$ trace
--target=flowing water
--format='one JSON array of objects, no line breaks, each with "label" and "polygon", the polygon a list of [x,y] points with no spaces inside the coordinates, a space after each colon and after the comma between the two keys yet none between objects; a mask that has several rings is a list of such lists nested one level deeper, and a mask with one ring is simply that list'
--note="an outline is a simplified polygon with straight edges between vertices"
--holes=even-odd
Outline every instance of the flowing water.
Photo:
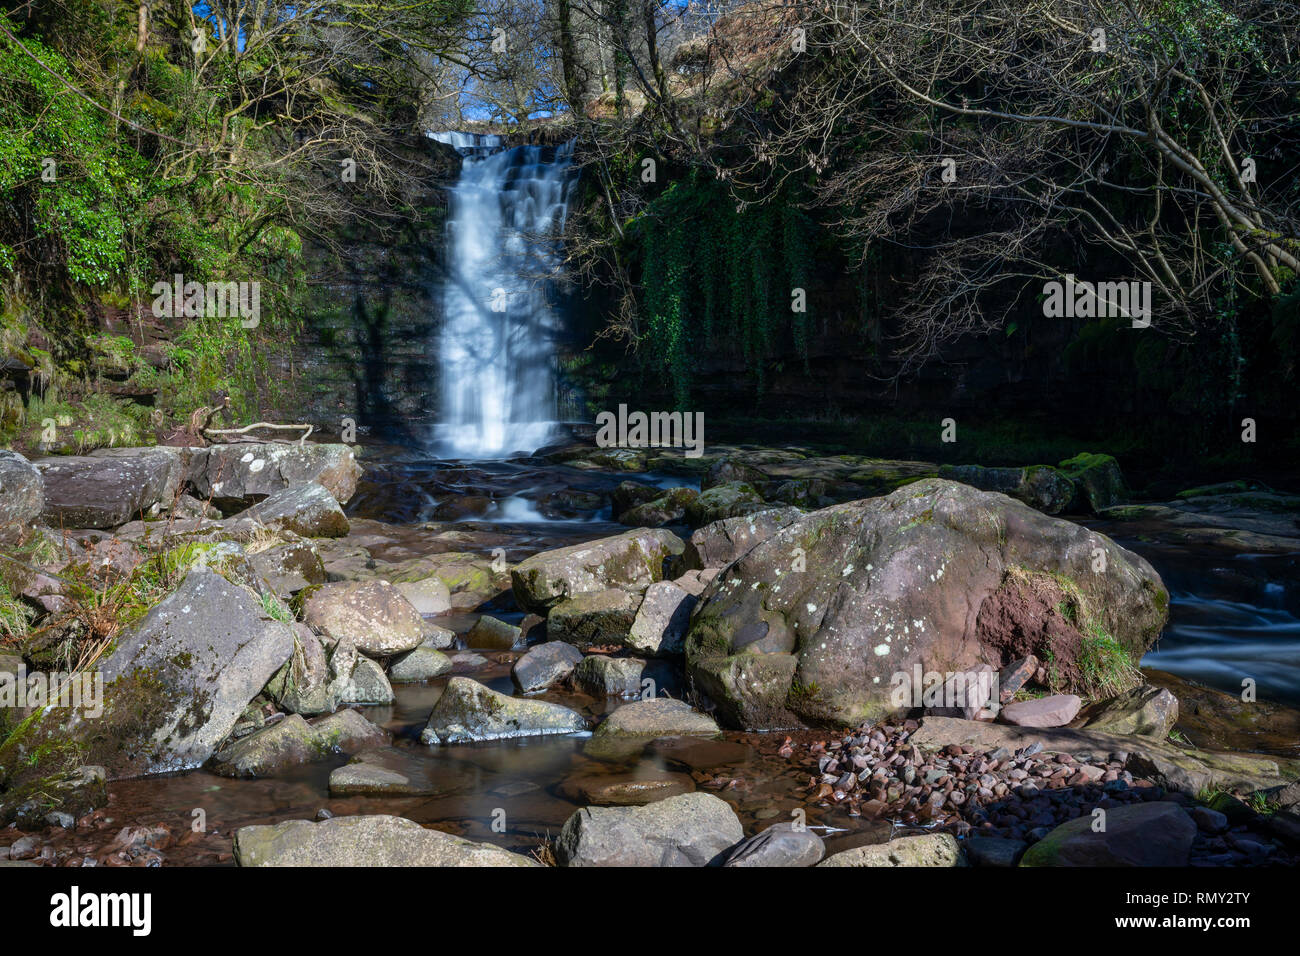
[{"label": "flowing water", "polygon": [[[524,852],[543,846],[585,802],[574,787],[593,778],[642,779],[689,775],[697,788],[715,793],[733,806],[749,834],[802,809],[811,825],[823,828],[831,852],[888,838],[892,824],[807,802],[808,764],[778,755],[785,733],[727,733],[721,741],[689,740],[652,745],[643,754],[619,757],[586,753],[589,734],[441,747],[423,746],[418,737],[448,677],[421,684],[396,686],[392,705],[360,708],[364,716],[388,730],[401,771],[429,788],[424,796],[331,797],[329,772],[349,759],[341,755],[268,779],[232,780],[204,771],[112,783],[106,836],[129,824],[167,824],[175,835],[189,832],[196,807],[203,809],[208,831],[189,835],[166,852],[169,863],[229,863],[230,832],[245,825],[314,818],[322,809],[337,815],[386,812]],[[1143,665],[1239,694],[1242,677],[1258,680],[1260,698],[1280,705],[1259,726],[1218,722],[1203,745],[1300,757],[1300,715],[1281,704],[1300,705],[1300,555],[1245,555],[1120,536],[1119,542],[1146,556],[1161,574],[1172,594],[1170,625]],[[541,551],[625,531],[610,520],[607,509],[579,515],[554,513],[555,493],[608,493],[625,475],[560,467],[535,458],[476,462],[435,460],[413,453],[385,462],[367,460],[367,473],[348,509],[356,525],[369,521],[398,540],[371,552],[389,562],[428,545],[430,514],[463,498],[489,502],[484,514],[454,525],[466,538],[458,548],[483,551],[502,545],[512,562]],[[522,652],[477,648],[482,660],[459,672],[503,693],[514,693],[509,666]],[[522,616],[507,596],[471,612],[446,614],[436,620],[465,638],[480,612],[517,623]],[[594,722],[621,702],[597,699],[556,687],[538,696],[581,711]],[[686,694],[680,676],[660,669],[654,676],[674,697]],[[677,476],[639,474],[638,480],[666,485],[684,483]],[[822,731],[792,733],[797,743],[826,738]],[[1098,530],[1116,533],[1106,522],[1094,521]],[[504,810],[505,831],[493,830]],[[55,839],[85,839],[73,833]]]},{"label": "flowing water", "polygon": [[442,457],[484,459],[533,450],[544,445],[553,433],[557,416],[553,340],[560,324],[554,299],[556,273],[560,263],[559,242],[573,180],[572,143],[559,146],[523,145],[506,149],[500,137],[454,132],[428,134],[454,147],[463,157],[462,171],[450,195],[446,273],[439,290],[443,321],[437,346],[442,409],[433,436],[433,450]]}]

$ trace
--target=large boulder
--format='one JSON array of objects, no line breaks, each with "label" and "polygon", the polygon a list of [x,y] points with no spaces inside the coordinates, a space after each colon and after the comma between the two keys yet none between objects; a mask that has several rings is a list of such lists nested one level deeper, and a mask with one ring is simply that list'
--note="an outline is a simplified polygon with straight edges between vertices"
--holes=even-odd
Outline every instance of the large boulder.
[{"label": "large boulder", "polygon": [[164,500],[170,482],[174,488],[174,460],[168,455],[142,454],[130,457],[65,456],[39,459],[33,463],[41,473],[44,486],[44,521],[54,527],[109,529],[155,512]]},{"label": "large boulder", "polygon": [[264,579],[275,594],[287,596],[295,594],[312,585],[326,583],[326,575],[321,558],[313,543],[306,541],[294,540],[249,554],[249,559],[258,575]]},{"label": "large boulder", "polygon": [[421,826],[413,821],[393,816],[373,815],[332,818],[318,823],[302,820],[292,820],[270,826],[248,826],[235,831],[232,850],[239,866],[382,867],[430,866],[437,867],[531,866],[538,865],[525,856]]},{"label": "large boulder", "polygon": [[252,700],[287,661],[295,648],[292,628],[270,617],[255,594],[206,568],[196,567],[187,574],[182,583],[117,640],[116,648],[101,664],[104,686],[104,713],[97,719],[84,719],[73,728],[73,737],[97,763],[106,766],[113,777],[186,770],[202,765],[228,736]]},{"label": "large boulder", "polygon": [[432,628],[394,585],[381,581],[325,584],[311,592],[303,603],[303,620],[330,641],[341,641],[352,644],[356,649],[368,655],[387,656],[413,650],[432,634]]},{"label": "large boulder", "polygon": [[608,808],[588,807],[575,812],[563,826],[556,844],[556,856],[561,866],[706,866],[743,838],[743,828],[734,811],[726,802],[711,794],[690,793],[658,801],[645,806]]},{"label": "large boulder", "polygon": [[1058,826],[1026,851],[1020,861],[1022,867],[1047,866],[1186,866],[1197,829],[1196,823],[1183,807],[1173,802],[1160,801],[1113,807],[1105,810],[1104,822],[1089,814]]},{"label": "large boulder", "polygon": [[288,488],[313,482],[322,485],[340,504],[346,504],[354,493],[362,471],[350,446],[343,444],[294,444],[270,442],[220,444],[211,446],[194,465],[191,480],[198,498],[213,501],[223,507],[238,507]]},{"label": "large boulder", "polygon": [[1117,675],[1137,674],[1135,664],[1159,633],[1167,618],[1168,592],[1148,562],[1097,532],[1040,513],[1009,497],[934,478],[914,482],[884,497],[842,504],[800,517],[751,548],[712,583],[694,612],[686,643],[688,673],[730,724],[748,728],[772,728],[807,723],[853,725],[891,713],[897,673],[973,671],[1000,666],[1031,653],[1052,661],[1060,691],[1074,691],[1103,664]]},{"label": "large boulder", "polygon": [[41,472],[19,453],[6,449],[0,449],[0,544],[15,544],[25,538],[42,514],[44,507],[44,488]]},{"label": "large boulder", "polygon": [[665,529],[640,529],[587,543],[538,553],[522,561],[511,570],[511,579],[516,600],[524,609],[543,615],[562,600],[582,593],[612,588],[641,589],[663,578],[664,562],[669,556],[681,554],[684,546],[678,537]]},{"label": "large boulder", "polygon": [[687,567],[693,569],[723,568],[748,552],[758,544],[803,516],[804,512],[796,507],[764,509],[744,516],[724,519],[709,524],[695,530],[685,548],[683,558]]},{"label": "large boulder", "polygon": [[587,730],[587,721],[581,714],[560,705],[543,701],[513,698],[496,692],[477,682],[465,677],[451,677],[434,707],[420,738],[423,743],[434,745],[484,741],[553,734],[568,734]]},{"label": "large boulder", "polygon": [[338,502],[324,486],[313,482],[277,491],[256,504],[232,517],[228,526],[231,531],[237,534],[247,528],[263,527],[291,532],[304,537],[342,537],[348,533],[350,525]]}]

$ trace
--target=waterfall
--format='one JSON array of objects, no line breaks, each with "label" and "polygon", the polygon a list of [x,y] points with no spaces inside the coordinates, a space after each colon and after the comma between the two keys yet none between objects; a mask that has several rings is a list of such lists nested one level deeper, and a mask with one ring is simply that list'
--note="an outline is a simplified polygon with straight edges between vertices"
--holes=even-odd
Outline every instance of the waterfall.
[{"label": "waterfall", "polygon": [[452,458],[491,458],[532,451],[548,442],[557,418],[553,339],[559,325],[552,299],[555,275],[560,265],[559,238],[567,212],[573,145],[503,147],[502,137],[456,132],[428,133],[430,137],[455,147],[464,159],[459,179],[451,192],[447,228],[447,274],[441,285],[442,324],[438,345],[441,391],[439,422],[434,427],[435,453]]}]

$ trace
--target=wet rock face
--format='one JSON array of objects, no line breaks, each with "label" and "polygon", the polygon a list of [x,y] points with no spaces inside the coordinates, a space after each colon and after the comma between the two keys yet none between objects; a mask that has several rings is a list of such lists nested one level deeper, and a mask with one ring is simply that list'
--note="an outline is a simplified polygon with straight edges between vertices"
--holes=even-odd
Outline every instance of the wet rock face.
[{"label": "wet rock face", "polygon": [[804,723],[855,723],[892,711],[893,675],[915,670],[951,672],[1001,666],[1018,657],[981,641],[977,623],[983,603],[1008,581],[1032,591],[1047,580],[1068,591],[1089,633],[1103,633],[1135,662],[1157,636],[1167,617],[1168,595],[1159,577],[1145,560],[1086,528],[1042,514],[1010,498],[941,479],[923,479],[884,497],[843,504],[800,517],[761,541],[722,572],[701,597],[686,638],[687,671],[730,723],[747,728],[769,728]]},{"label": "wet rock face", "polygon": [[538,553],[519,563],[510,572],[516,601],[526,610],[543,615],[561,601],[586,592],[615,588],[642,589],[663,578],[665,558],[682,553],[684,545],[673,533],[663,529],[641,529],[583,544]]},{"label": "wet rock face", "polygon": [[174,460],[166,454],[142,454],[130,457],[71,456],[39,459],[33,464],[41,473],[44,485],[44,505],[42,516],[45,522],[55,528],[113,528],[150,513],[162,503],[169,486],[175,487]]},{"label": "wet rock face", "polygon": [[346,504],[353,494],[362,471],[349,445],[335,444],[233,443],[212,445],[193,463],[191,479],[197,497],[203,500],[211,499],[221,507],[238,507],[285,489],[314,482],[322,486],[341,504]]},{"label": "wet rock face", "polygon": [[44,488],[41,472],[21,454],[7,449],[0,449],[0,544],[13,544],[23,540],[42,513],[44,508]]},{"label": "wet rock face", "polygon": [[439,831],[427,829],[412,821],[392,816],[375,815],[334,818],[317,823],[295,819],[272,826],[249,826],[236,831],[234,842],[235,857],[240,866],[360,866],[383,867],[410,866],[530,866],[538,865],[526,857],[487,844],[474,842]]}]

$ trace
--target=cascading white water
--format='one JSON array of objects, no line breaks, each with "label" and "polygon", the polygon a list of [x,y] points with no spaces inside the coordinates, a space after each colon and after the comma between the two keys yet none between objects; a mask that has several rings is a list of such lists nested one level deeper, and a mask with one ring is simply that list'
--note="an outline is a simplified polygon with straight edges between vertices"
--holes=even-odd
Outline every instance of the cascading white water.
[{"label": "cascading white water", "polygon": [[542,447],[553,433],[556,414],[553,338],[559,322],[551,299],[554,278],[559,265],[559,235],[563,227],[572,177],[572,143],[557,147],[523,145],[503,150],[501,137],[443,131],[427,135],[456,148],[464,158],[459,179],[451,193],[448,223],[447,275],[440,290],[443,318],[438,353],[441,377],[441,411],[434,432],[435,451],[448,458],[491,458]]}]

